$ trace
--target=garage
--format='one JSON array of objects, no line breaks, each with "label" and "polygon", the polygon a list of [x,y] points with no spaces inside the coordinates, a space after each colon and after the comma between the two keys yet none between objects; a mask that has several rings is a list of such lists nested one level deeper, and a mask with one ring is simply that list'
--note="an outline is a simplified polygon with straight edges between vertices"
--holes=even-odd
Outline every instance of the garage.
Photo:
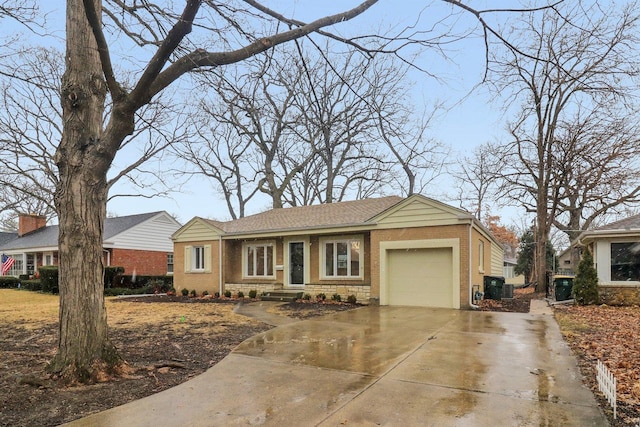
[{"label": "garage", "polygon": [[426,306],[451,308],[453,300],[452,265],[452,248],[422,248],[420,249],[401,249],[391,250],[387,252],[388,296],[389,305]]}]

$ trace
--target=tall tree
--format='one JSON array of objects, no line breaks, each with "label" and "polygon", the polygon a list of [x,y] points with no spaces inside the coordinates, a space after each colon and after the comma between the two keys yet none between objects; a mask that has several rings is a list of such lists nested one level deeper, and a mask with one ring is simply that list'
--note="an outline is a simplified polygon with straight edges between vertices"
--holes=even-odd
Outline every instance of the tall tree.
[{"label": "tall tree", "polygon": [[[62,109],[60,103],[60,82],[64,68],[62,53],[56,49],[35,47],[18,52],[6,60],[1,66],[13,70],[11,79],[4,79],[0,83],[0,165],[2,172],[0,176],[0,212],[13,217],[18,212],[29,212],[44,215],[50,218],[55,217],[54,193],[58,180],[58,170],[54,160],[56,146],[62,135]],[[167,187],[162,185],[162,176],[152,170],[145,170],[142,165],[152,159],[169,146],[185,137],[181,122],[170,115],[169,101],[159,97],[137,111],[135,122],[136,130],[124,140],[110,169],[107,184],[110,190],[127,179],[135,189],[135,195],[151,197],[166,194]],[[121,188],[110,192],[110,198],[130,195]],[[107,115],[111,104],[106,105]]]},{"label": "tall tree", "polygon": [[401,69],[383,58],[374,63],[355,51],[342,55],[333,55],[326,46],[321,51],[305,53],[295,49],[279,48],[261,58],[253,58],[233,70],[216,77],[206,76],[202,87],[210,87],[195,126],[200,136],[197,141],[187,141],[175,149],[177,155],[196,167],[195,173],[211,177],[225,198],[231,218],[244,217],[247,204],[259,191],[269,196],[272,207],[294,206],[359,197],[366,197],[386,191],[401,192],[407,194],[423,190],[426,184],[440,173],[446,152],[443,145],[424,136],[432,116],[420,120],[411,107]]},{"label": "tall tree", "polygon": [[[106,363],[112,365],[118,362],[115,350],[108,337],[102,282],[103,268],[102,239],[108,189],[107,173],[124,139],[135,131],[134,122],[136,112],[187,72],[202,67],[217,67],[241,61],[267,50],[278,44],[307,35],[324,27],[351,19],[368,9],[376,1],[368,0],[350,10],[264,37],[250,35],[248,44],[239,48],[214,52],[198,49],[184,53],[181,47],[185,38],[191,31],[202,1],[188,0],[181,14],[157,45],[157,49],[131,89],[126,88],[116,76],[101,20],[102,2],[98,0],[67,0],[66,69],[62,77],[61,92],[63,111],[63,133],[55,155],[59,176],[55,197],[59,221],[60,333],[58,351],[51,365],[52,370],[70,378],[89,379]],[[107,93],[112,101],[111,113],[103,127]],[[218,7],[216,11],[225,17],[226,11]]]},{"label": "tall tree", "polygon": [[[514,269],[515,274],[523,274],[527,283],[530,283],[535,281],[539,275],[535,270],[536,266],[535,254],[537,253],[537,241],[535,229],[529,229],[520,236],[519,242],[519,246],[517,254],[517,263]],[[545,245],[545,260],[547,265],[552,266],[554,265],[555,255],[555,250],[551,242],[547,241]],[[545,287],[539,291],[542,291],[546,290],[546,283]],[[543,278],[546,274],[542,274]]]},{"label": "tall tree", "polygon": [[[66,4],[66,31],[65,72],[61,79],[62,135],[53,157],[59,173],[54,200],[59,220],[59,240],[60,328],[58,352],[51,364],[51,369],[66,378],[89,379],[98,371],[119,360],[108,338],[102,283],[103,268],[102,237],[108,191],[108,173],[120,148],[127,137],[135,132],[136,113],[189,72],[199,69],[216,69],[261,54],[277,45],[315,33],[326,36],[373,53],[389,53],[401,56],[401,52],[406,45],[438,49],[441,43],[458,39],[459,34],[442,25],[446,33],[440,36],[415,31],[411,24],[391,37],[373,34],[355,40],[327,33],[325,27],[346,22],[363,13],[378,1],[364,0],[354,8],[306,23],[285,16],[254,0],[241,0],[222,3],[187,0],[181,12],[173,12],[170,4],[163,8],[147,2],[124,4],[118,0],[105,0],[104,16],[110,18],[103,27],[103,2],[99,0],[68,0]],[[118,36],[128,36],[144,50],[140,55],[128,56],[125,61],[131,66],[140,66],[127,86],[113,63],[120,58],[111,54],[107,34],[112,31]],[[475,10],[459,1],[445,0],[446,5],[471,13],[487,37],[491,34],[501,37],[484,19],[496,10]],[[459,17],[452,14],[449,24],[455,25]],[[208,10],[199,17],[200,8],[204,6]],[[194,28],[196,34],[188,38]]]},{"label": "tall tree", "polygon": [[466,210],[472,213],[478,220],[482,220],[486,214],[483,209],[495,193],[495,183],[498,178],[500,169],[501,162],[496,162],[494,155],[494,149],[492,144],[487,143],[474,148],[473,152],[468,155],[462,156],[460,160],[456,163],[456,168],[449,171],[455,180],[454,189],[457,193],[451,197],[459,201],[461,207]]},{"label": "tall tree", "polygon": [[[594,196],[603,188],[588,184],[585,177],[577,178],[566,173],[567,168],[573,173],[581,172],[574,160],[578,163],[585,155],[573,150],[569,156],[559,157],[562,147],[577,146],[562,129],[570,129],[573,123],[579,123],[592,116],[591,112],[601,110],[600,117],[631,113],[626,107],[634,87],[634,79],[638,74],[637,50],[638,18],[637,8],[630,4],[622,8],[612,4],[606,10],[598,3],[587,5],[581,2],[561,5],[540,15],[527,15],[522,27],[514,24],[513,40],[521,40],[518,45],[519,51],[526,51],[529,55],[520,55],[511,50],[500,56],[493,57],[490,67],[495,74],[494,85],[499,93],[509,96],[507,105],[516,111],[514,119],[508,126],[512,141],[501,148],[497,155],[504,166],[501,175],[503,193],[536,214],[536,268],[539,291],[545,287],[546,246],[553,225],[559,221],[564,208],[571,217],[571,198],[586,192]],[[612,151],[598,152],[590,148],[586,155],[599,162]],[[593,126],[606,125],[593,135],[603,132],[608,125],[587,120]],[[579,146],[585,148],[591,138],[581,139]],[[630,191],[636,197],[635,183]],[[610,184],[620,188],[614,180]],[[624,202],[624,197],[617,202]]]}]

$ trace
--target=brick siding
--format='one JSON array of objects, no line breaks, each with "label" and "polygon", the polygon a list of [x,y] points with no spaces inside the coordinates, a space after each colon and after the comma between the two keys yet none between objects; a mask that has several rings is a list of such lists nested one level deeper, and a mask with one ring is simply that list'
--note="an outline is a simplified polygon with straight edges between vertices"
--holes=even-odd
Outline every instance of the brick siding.
[{"label": "brick siding", "polygon": [[141,275],[167,275],[167,252],[148,251],[140,250],[118,249],[110,249],[111,254],[111,258],[110,262],[112,266],[119,266],[124,267],[126,275],[136,274]]}]

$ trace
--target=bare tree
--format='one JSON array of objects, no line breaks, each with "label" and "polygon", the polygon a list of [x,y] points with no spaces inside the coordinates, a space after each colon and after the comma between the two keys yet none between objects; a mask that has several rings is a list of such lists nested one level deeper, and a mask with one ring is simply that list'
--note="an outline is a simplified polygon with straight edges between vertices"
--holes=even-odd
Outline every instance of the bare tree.
[{"label": "bare tree", "polygon": [[[280,44],[316,33],[362,49],[370,54],[384,52],[400,56],[405,45],[439,48],[441,42],[458,39],[459,34],[449,33],[446,26],[437,25],[447,33],[440,37],[414,30],[412,25],[390,37],[373,34],[363,38],[350,38],[328,33],[325,27],[346,22],[363,13],[378,1],[364,0],[352,9],[306,23],[283,15],[254,0],[240,0],[221,3],[211,1],[187,0],[182,11],[174,12],[171,5],[160,6],[149,2],[124,3],[119,0],[105,0],[104,16],[108,18],[103,26],[103,0],[67,0],[66,28],[65,71],[61,79],[60,96],[62,107],[62,134],[53,158],[58,170],[54,200],[59,222],[59,239],[60,329],[58,351],[50,366],[51,370],[67,378],[89,380],[99,370],[118,363],[120,359],[108,338],[102,283],[103,268],[102,237],[109,186],[108,173],[124,141],[136,131],[136,115],[155,98],[186,74],[197,69],[217,69],[263,53]],[[475,10],[457,0],[444,0],[446,4],[472,14],[486,34],[500,35],[484,19],[496,10]],[[141,48],[134,53],[112,54],[107,38],[110,34],[129,37]],[[119,61],[135,69],[129,86],[114,65]],[[455,25],[459,17],[453,16],[448,25]]]},{"label": "bare tree", "polygon": [[585,230],[591,227],[597,219],[617,208],[637,206],[640,201],[640,142],[637,115],[630,115],[626,112],[614,115],[608,110],[593,110],[586,114],[578,114],[568,123],[562,123],[557,131],[558,141],[555,148],[554,167],[557,171],[559,188],[558,197],[558,214],[554,220],[554,226],[567,235],[571,243]]},{"label": "bare tree", "polygon": [[[290,40],[304,36],[327,26],[348,20],[369,8],[376,1],[368,0],[350,10],[281,32],[275,31],[267,37],[243,29],[235,10],[211,2],[212,13],[227,19],[226,28],[231,28],[247,44],[230,49],[223,34],[215,32],[224,43],[217,46],[223,50],[210,52],[203,49],[184,50],[187,46],[185,38],[191,31],[203,2],[188,0],[178,19],[168,14],[163,19],[175,22],[166,28],[159,28],[157,34],[162,34],[155,51],[129,90],[117,77],[101,20],[102,2],[98,0],[67,0],[67,22],[66,71],[62,77],[61,94],[63,113],[63,133],[54,158],[59,172],[55,198],[60,230],[59,240],[60,256],[59,274],[60,296],[60,331],[58,351],[49,369],[66,377],[84,380],[91,378],[102,367],[119,363],[119,358],[108,337],[102,280],[103,269],[102,238],[108,189],[107,174],[123,141],[135,131],[135,114],[156,96],[189,71],[202,67],[217,67],[244,60]],[[111,115],[103,122],[108,93],[112,101]],[[135,7],[125,10],[140,17]],[[151,21],[144,19],[137,22],[143,26]]]},{"label": "bare tree", "polygon": [[344,55],[331,55],[327,47],[302,55],[301,50],[278,49],[263,58],[247,61],[233,73],[204,79],[214,92],[203,105],[198,127],[201,137],[198,141],[190,141],[175,154],[196,166],[197,173],[213,178],[225,199],[231,218],[244,217],[246,204],[259,191],[269,196],[272,207],[293,206],[373,196],[386,190],[408,194],[423,190],[428,182],[440,173],[446,152],[442,144],[426,138],[425,134],[432,115],[417,123],[403,78],[404,71],[389,61],[371,61],[354,51]]},{"label": "bare tree", "polygon": [[[10,79],[6,78],[0,82],[0,102],[3,107],[0,111],[0,164],[3,172],[0,176],[0,185],[4,190],[0,199],[0,210],[12,215],[16,212],[30,212],[44,215],[50,218],[56,216],[53,196],[58,180],[58,170],[53,157],[62,134],[62,114],[59,83],[63,73],[62,53],[54,49],[34,48],[22,51],[12,56],[2,65],[14,70]],[[169,187],[161,185],[163,175],[153,170],[145,170],[142,166],[169,146],[185,137],[183,127],[170,113],[175,113],[161,97],[141,109],[136,116],[136,131],[123,141],[111,168],[107,186],[111,190],[120,182],[129,181],[137,190],[130,195],[121,191],[111,191],[109,197],[140,196],[153,197],[166,194]]]},{"label": "bare tree", "polygon": [[457,163],[457,167],[450,171],[455,181],[454,188],[456,193],[452,198],[456,200],[460,203],[460,207],[472,213],[479,220],[483,220],[488,213],[484,211],[486,204],[490,201],[494,200],[495,192],[495,181],[497,180],[502,161],[494,155],[495,149],[491,144],[487,143],[474,148],[473,152],[469,155],[461,157]]},{"label": "bare tree", "polygon": [[[521,23],[525,26],[510,37],[524,41],[518,50],[530,53],[524,56],[508,50],[502,57],[494,57],[491,66],[497,91],[510,94],[509,106],[519,105],[514,119],[508,127],[513,141],[503,147],[500,156],[508,167],[502,175],[503,191],[536,215],[535,239],[536,247],[536,275],[539,290],[545,286],[546,258],[546,246],[552,226],[557,223],[564,208],[570,216],[571,198],[582,192],[592,192],[590,197],[602,197],[603,186],[589,188],[584,177],[578,178],[569,174],[583,173],[587,170],[578,166],[582,155],[573,149],[570,155],[562,154],[562,147],[578,147],[571,139],[580,134],[561,131],[574,128],[573,123],[587,122],[596,125],[590,112],[599,110],[615,117],[629,99],[637,72],[637,9],[630,5],[619,10],[613,5],[605,11],[597,2],[583,9],[584,3],[566,4],[566,10],[547,10],[541,15],[528,15]],[[589,155],[600,161],[611,153],[589,150]],[[584,148],[590,138],[584,139],[579,144]]]}]

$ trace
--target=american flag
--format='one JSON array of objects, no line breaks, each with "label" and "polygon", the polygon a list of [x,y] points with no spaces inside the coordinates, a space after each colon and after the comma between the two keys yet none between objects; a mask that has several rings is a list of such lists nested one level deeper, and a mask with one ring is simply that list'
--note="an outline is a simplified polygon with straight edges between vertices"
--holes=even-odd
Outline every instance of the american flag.
[{"label": "american flag", "polygon": [[15,262],[15,259],[4,254],[3,253],[2,258],[1,275],[4,276],[11,268]]}]

